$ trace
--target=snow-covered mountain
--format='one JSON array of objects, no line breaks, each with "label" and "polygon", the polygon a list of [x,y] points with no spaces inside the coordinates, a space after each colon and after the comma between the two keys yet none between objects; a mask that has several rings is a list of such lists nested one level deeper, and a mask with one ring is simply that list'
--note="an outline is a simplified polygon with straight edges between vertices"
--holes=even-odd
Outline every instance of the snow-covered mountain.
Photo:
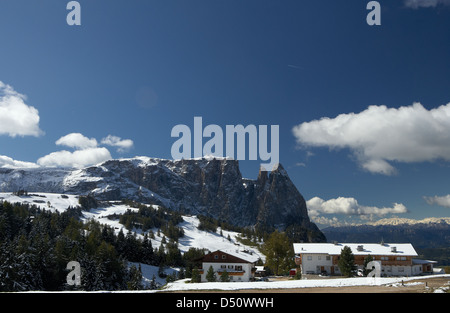
[{"label": "snow-covered mountain", "polygon": [[450,217],[439,217],[441,218],[433,217],[426,218],[419,220],[405,218],[393,217],[394,218],[389,218],[381,219],[375,222],[368,223],[368,225],[376,226],[385,225],[406,225],[427,224],[433,224],[440,223],[449,224],[450,226]]},{"label": "snow-covered mountain", "polygon": [[45,168],[23,169],[0,169],[0,192],[11,192],[23,189],[32,192],[46,192],[85,195],[89,194],[100,200],[107,201],[129,199],[148,204],[162,205],[170,209],[195,215],[200,214],[210,216],[238,226],[255,226],[284,229],[290,226],[294,227],[298,240],[311,241],[325,241],[325,237],[315,224],[311,222],[308,216],[305,200],[290,179],[284,168],[280,165],[270,173],[261,170],[256,180],[244,179],[240,173],[238,161],[226,158],[207,158],[183,160],[169,160],[145,157],[135,157],[137,158],[112,160],[93,166],[82,169],[53,169]]}]

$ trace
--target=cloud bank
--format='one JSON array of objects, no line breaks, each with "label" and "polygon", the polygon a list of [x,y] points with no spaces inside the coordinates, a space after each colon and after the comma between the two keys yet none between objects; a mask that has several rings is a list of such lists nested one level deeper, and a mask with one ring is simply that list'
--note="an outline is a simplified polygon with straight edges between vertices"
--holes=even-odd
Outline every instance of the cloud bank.
[{"label": "cloud bank", "polygon": [[12,137],[21,136],[33,136],[37,137],[43,135],[43,131],[39,127],[39,123],[40,119],[38,110],[34,107],[30,106],[25,103],[26,98],[27,97],[17,92],[9,85],[5,84],[0,80],[0,135],[8,135]]},{"label": "cloud bank", "polygon": [[35,163],[20,161],[15,160],[7,156],[0,155],[0,168],[12,168],[10,169],[17,168],[36,168],[40,166]]},{"label": "cloud bank", "polygon": [[[38,159],[37,163],[18,161],[8,156],[0,155],[0,168],[33,168],[41,166],[46,167],[63,167],[80,168],[103,162],[107,160],[112,159],[110,151],[104,147],[100,147],[96,139],[87,137],[79,133],[71,133],[58,139],[55,144],[59,146],[63,146],[74,149],[71,151],[64,150],[53,152]],[[39,127],[40,116],[37,109],[26,104],[26,96],[19,93],[11,86],[0,81],[0,135],[7,135],[11,137],[24,136],[33,136],[37,137],[45,134]],[[125,152],[132,148],[134,144],[132,140],[128,139],[122,139],[116,136],[110,135],[102,139],[101,144],[117,148],[117,152]]]},{"label": "cloud bank", "polygon": [[[37,164],[44,167],[60,167],[81,168],[100,163],[112,159],[111,153],[107,148],[98,146],[98,141],[94,138],[89,138],[79,133],[72,133],[62,137],[56,141],[56,145],[60,145],[75,149],[74,152],[65,150],[54,152],[38,159]],[[133,147],[133,141],[128,139],[124,140],[116,136],[109,135],[102,140],[102,144],[118,147],[118,151],[122,152]]]},{"label": "cloud bank", "polygon": [[438,205],[443,207],[450,208],[450,195],[445,195],[447,196],[442,196],[424,197],[424,198],[428,204],[433,205]]},{"label": "cloud bank", "polygon": [[356,199],[352,198],[339,197],[335,199],[325,200],[318,197],[314,197],[306,202],[307,204],[308,212],[310,216],[315,217],[324,214],[333,214],[356,215],[376,215],[381,216],[389,214],[394,214],[407,213],[408,211],[406,207],[402,204],[395,203],[392,207],[382,207],[382,208],[371,206],[366,206],[360,205]]},{"label": "cloud bank", "polygon": [[94,138],[89,139],[80,133],[72,133],[62,137],[56,141],[56,145],[61,145],[73,148],[80,149],[86,149],[93,148],[97,147],[98,144],[96,139]]},{"label": "cloud bank", "polygon": [[59,167],[82,168],[91,165],[96,164],[112,159],[110,152],[106,148],[102,147],[103,148],[90,148],[82,150],[79,150],[72,152],[64,150],[51,153],[39,159],[38,159],[37,163],[41,166],[46,167]]},{"label": "cloud bank", "polygon": [[319,120],[315,120],[297,125],[292,130],[300,147],[327,147],[331,149],[350,149],[358,164],[364,169],[373,173],[388,175],[396,174],[396,168],[390,163],[395,162],[409,163],[441,160],[450,161],[450,103],[428,111],[419,102],[412,105],[398,108],[388,108],[384,106],[371,106],[359,113],[342,114],[334,118],[323,117]]},{"label": "cloud bank", "polygon": [[122,139],[119,137],[111,135],[108,135],[108,136],[102,139],[101,143],[109,146],[116,147],[118,152],[125,152],[132,148],[134,144],[133,140],[127,139]]}]

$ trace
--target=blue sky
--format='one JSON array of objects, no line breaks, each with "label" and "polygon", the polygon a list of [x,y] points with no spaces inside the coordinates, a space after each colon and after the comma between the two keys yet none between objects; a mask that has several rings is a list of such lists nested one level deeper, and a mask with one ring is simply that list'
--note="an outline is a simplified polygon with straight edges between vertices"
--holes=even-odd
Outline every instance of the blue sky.
[{"label": "blue sky", "polygon": [[[381,26],[369,26],[366,22],[368,1],[356,0],[292,1],[142,0],[80,0],[82,26],[68,26],[66,0],[0,0],[0,27],[2,31],[0,50],[0,166],[43,166],[84,165],[110,157],[117,158],[141,155],[171,159],[172,128],[181,123],[193,128],[194,116],[202,116],[204,125],[280,125],[280,160],[299,190],[309,202],[311,216],[324,223],[336,217],[341,223],[394,216],[413,218],[450,216],[450,140],[450,35],[450,2],[445,0],[401,0],[381,1]],[[245,177],[256,178],[260,161],[240,161],[241,171]]]}]

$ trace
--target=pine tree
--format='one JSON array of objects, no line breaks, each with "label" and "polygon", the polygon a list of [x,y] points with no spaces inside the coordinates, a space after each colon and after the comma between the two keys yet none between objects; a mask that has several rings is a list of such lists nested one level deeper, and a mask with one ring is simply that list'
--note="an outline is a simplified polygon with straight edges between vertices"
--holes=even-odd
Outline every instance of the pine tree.
[{"label": "pine tree", "polygon": [[289,271],[294,265],[293,258],[294,260],[294,254],[292,245],[289,239],[286,234],[275,231],[270,235],[268,239],[264,244],[262,248],[266,257],[266,266],[273,271],[276,275],[280,275]]},{"label": "pine tree", "polygon": [[182,279],[186,278],[185,271],[183,267],[181,267],[178,273],[177,277],[179,280]]},{"label": "pine tree", "polygon": [[131,266],[129,270],[129,279],[127,283],[127,286],[128,290],[141,290],[143,289],[142,278],[142,272],[140,264],[138,268],[134,265]]},{"label": "pine tree", "polygon": [[341,251],[341,253],[339,259],[338,264],[340,271],[344,276],[351,277],[353,274],[356,268],[354,261],[354,256],[350,247],[346,246],[345,245]]},{"label": "pine tree", "polygon": [[81,273],[81,280],[82,288],[87,291],[92,291],[96,290],[97,286],[96,287],[97,281],[97,268],[95,260],[90,256],[83,254],[80,261]]},{"label": "pine tree", "polygon": [[153,290],[157,289],[158,287],[156,280],[155,274],[154,276],[153,274],[152,279],[150,285],[150,289]]},{"label": "pine tree", "polygon": [[228,282],[230,281],[230,277],[227,271],[225,271],[227,270],[223,271],[221,276],[220,277],[220,281],[223,282]]},{"label": "pine tree", "polygon": [[144,236],[144,238],[142,244],[142,262],[149,265],[153,265],[154,263],[154,254],[152,245],[151,241],[148,237],[147,232]]},{"label": "pine tree", "polygon": [[209,282],[215,282],[216,280],[215,272],[214,271],[212,266],[210,266],[207,272],[206,276],[206,280]]},{"label": "pine tree", "polygon": [[193,283],[200,283],[201,281],[201,277],[198,269],[197,268],[193,268],[192,270],[191,281]]}]

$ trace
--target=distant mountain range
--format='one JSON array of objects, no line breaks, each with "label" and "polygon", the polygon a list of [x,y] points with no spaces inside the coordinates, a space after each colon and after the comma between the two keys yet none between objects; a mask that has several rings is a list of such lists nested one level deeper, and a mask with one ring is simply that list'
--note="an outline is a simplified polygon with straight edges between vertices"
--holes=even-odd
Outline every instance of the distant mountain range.
[{"label": "distant mountain range", "polygon": [[432,217],[421,220],[417,220],[402,218],[395,218],[383,219],[373,223],[355,226],[326,227],[322,230],[328,241],[368,243],[371,242],[381,242],[412,243],[414,247],[419,249],[430,248],[450,247],[450,218],[436,218]]},{"label": "distant mountain range", "polygon": [[374,226],[387,225],[407,225],[426,224],[430,224],[443,223],[450,224],[450,217],[438,217],[440,218],[432,217],[419,220],[405,218],[393,217],[394,218],[389,218],[381,219],[375,222],[369,223],[367,224],[370,225]]},{"label": "distant mountain range", "polygon": [[61,193],[80,195],[91,195],[97,199],[106,201],[128,199],[150,204],[162,205],[170,209],[190,214],[199,214],[213,217],[237,226],[256,226],[265,229],[279,229],[284,230],[288,228],[296,234],[295,239],[307,242],[322,242],[326,240],[322,233],[315,224],[310,221],[305,200],[290,179],[286,171],[280,164],[271,172],[260,171],[256,180],[244,179],[240,173],[238,161],[227,158],[205,158],[182,160],[169,160],[145,157],[135,157],[137,158],[112,160],[93,166],[81,169],[44,168],[24,169],[0,169],[0,192],[12,192],[20,190],[35,192]]}]

